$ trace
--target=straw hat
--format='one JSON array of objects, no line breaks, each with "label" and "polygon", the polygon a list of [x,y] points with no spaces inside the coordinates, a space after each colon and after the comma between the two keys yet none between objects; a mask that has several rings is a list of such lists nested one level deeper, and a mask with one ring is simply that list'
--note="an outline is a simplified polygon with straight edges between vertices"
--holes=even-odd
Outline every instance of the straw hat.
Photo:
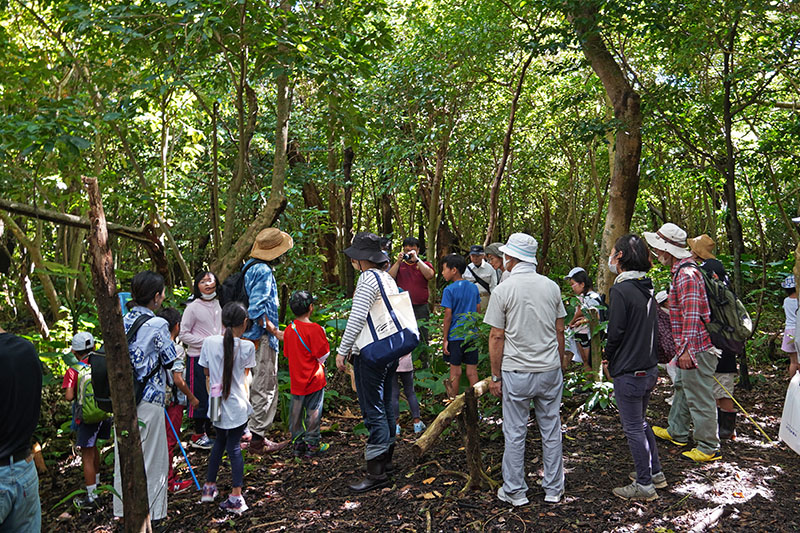
[{"label": "straw hat", "polygon": [[276,228],[269,227],[262,230],[257,235],[250,253],[250,257],[268,261],[275,259],[293,247],[293,240],[290,235]]},{"label": "straw hat", "polygon": [[688,245],[691,251],[704,260],[713,259],[717,258],[712,252],[715,246],[715,243],[708,234],[703,234],[694,238],[688,239]]},{"label": "straw hat", "polygon": [[687,247],[686,240],[687,235],[685,231],[673,223],[665,223],[656,233],[648,232],[643,232],[644,237],[649,245],[654,248],[669,253],[677,259],[685,259],[693,256]]},{"label": "straw hat", "polygon": [[506,255],[517,259],[521,261],[530,263],[537,265],[536,255],[538,247],[538,243],[534,237],[524,233],[514,233],[509,238],[506,244],[500,247],[500,251]]}]

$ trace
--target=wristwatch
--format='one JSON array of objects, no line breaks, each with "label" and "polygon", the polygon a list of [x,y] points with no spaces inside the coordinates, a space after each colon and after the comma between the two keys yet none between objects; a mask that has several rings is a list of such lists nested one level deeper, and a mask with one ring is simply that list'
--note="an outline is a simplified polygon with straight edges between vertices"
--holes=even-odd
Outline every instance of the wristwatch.
[{"label": "wristwatch", "polygon": [[502,378],[493,374],[491,376],[491,381],[494,383],[500,382]]}]

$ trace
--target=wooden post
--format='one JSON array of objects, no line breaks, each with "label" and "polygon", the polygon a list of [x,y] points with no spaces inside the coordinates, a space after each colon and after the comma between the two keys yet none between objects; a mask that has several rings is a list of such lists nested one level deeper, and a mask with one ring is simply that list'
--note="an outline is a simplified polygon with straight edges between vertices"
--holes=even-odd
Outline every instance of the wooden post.
[{"label": "wooden post", "polygon": [[[414,444],[414,453],[418,459],[424,455],[433,445],[436,441],[441,433],[447,428],[455,417],[462,411],[465,401],[463,393],[454,398],[451,402],[437,417],[428,427],[421,437]],[[490,378],[486,378],[473,386],[475,397],[479,397],[488,391],[489,387]]]},{"label": "wooden post", "polygon": [[477,489],[481,489],[486,486],[485,475],[482,464],[480,450],[478,424],[477,398],[473,387],[468,387],[464,394],[465,401],[463,415],[465,430],[465,447],[468,469],[470,478],[464,490]]},{"label": "wooden post", "polygon": [[124,518],[124,530],[129,533],[151,532],[146,479],[138,425],[137,408],[134,397],[132,370],[119,300],[116,293],[116,281],[112,255],[108,242],[108,231],[97,180],[84,177],[83,181],[87,190],[90,208],[89,254],[99,320],[105,347],[111,396],[114,407],[116,440],[119,452]]}]

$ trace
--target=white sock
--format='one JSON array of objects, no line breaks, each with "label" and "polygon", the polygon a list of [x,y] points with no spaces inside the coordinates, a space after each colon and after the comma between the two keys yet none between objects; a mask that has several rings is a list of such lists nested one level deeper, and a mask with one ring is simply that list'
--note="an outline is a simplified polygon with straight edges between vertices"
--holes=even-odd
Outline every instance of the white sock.
[{"label": "white sock", "polygon": [[87,488],[87,496],[90,501],[94,501],[96,498],[95,492],[97,487],[97,483],[92,485],[87,485],[86,490]]}]

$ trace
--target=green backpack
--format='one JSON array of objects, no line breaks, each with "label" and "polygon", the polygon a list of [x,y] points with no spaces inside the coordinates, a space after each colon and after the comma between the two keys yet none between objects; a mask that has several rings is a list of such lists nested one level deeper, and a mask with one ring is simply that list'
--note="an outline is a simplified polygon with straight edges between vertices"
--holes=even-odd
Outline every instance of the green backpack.
[{"label": "green backpack", "polygon": [[688,266],[694,267],[702,274],[711,313],[711,320],[704,324],[711,338],[712,344],[718,348],[738,354],[743,353],[745,341],[750,338],[753,330],[753,323],[744,305],[726,283],[709,275],[704,269],[693,263],[685,263],[679,267],[675,274],[681,269]]},{"label": "green backpack", "polygon": [[92,370],[90,365],[82,363],[78,373],[77,390],[77,419],[82,422],[91,424],[100,422],[111,417],[111,414],[99,408],[96,402],[92,382]]}]

